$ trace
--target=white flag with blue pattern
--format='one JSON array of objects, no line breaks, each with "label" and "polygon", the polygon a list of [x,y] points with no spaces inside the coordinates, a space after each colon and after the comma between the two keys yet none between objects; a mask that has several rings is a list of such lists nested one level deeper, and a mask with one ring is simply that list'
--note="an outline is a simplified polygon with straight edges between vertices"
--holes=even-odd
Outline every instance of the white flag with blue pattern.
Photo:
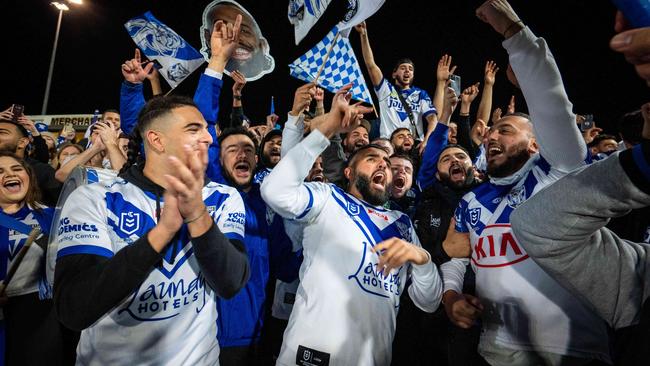
[{"label": "white flag with blue pattern", "polygon": [[204,60],[203,56],[174,31],[154,17],[149,11],[141,16],[136,17],[130,20],[124,25],[130,35],[136,44],[150,60],[156,60],[162,66],[158,71],[173,89],[188,76],[203,64]]},{"label": "white flag with blue pattern", "polygon": [[[353,87],[350,91],[353,99],[372,104],[372,99],[359,65],[348,38],[343,36],[335,37],[338,32],[338,28],[334,27],[327,35],[324,39],[306,53],[289,65],[290,71],[290,75],[306,82],[314,82],[324,88],[334,93],[346,84],[353,83]],[[332,45],[332,50],[327,60],[318,80],[315,80],[317,74],[323,63],[330,48]],[[336,43],[332,44],[336,37]]]}]

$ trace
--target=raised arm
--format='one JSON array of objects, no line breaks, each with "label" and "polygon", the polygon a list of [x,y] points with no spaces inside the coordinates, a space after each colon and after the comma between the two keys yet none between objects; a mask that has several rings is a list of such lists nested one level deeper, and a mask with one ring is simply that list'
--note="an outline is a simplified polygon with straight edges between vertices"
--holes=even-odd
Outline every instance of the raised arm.
[{"label": "raised arm", "polygon": [[121,128],[124,133],[130,135],[137,122],[137,118],[140,111],[145,106],[145,101],[143,91],[143,82],[147,77],[153,68],[154,64],[150,62],[143,66],[141,59],[141,55],[140,50],[136,48],[133,59],[125,61],[121,68],[124,79],[121,86],[120,99],[120,106]]},{"label": "raised arm", "polygon": [[587,149],[575,122],[576,118],[572,110],[572,105],[566,94],[560,74],[555,61],[544,39],[535,36],[530,29],[526,27],[506,0],[490,0],[482,5],[477,11],[478,17],[487,22],[506,39],[502,44],[509,54],[510,63],[526,100],[541,154],[556,171],[566,173],[584,164],[587,157]]},{"label": "raised arm", "polygon": [[225,182],[221,169],[219,161],[219,147],[216,129],[219,107],[219,98],[223,83],[223,72],[228,61],[238,42],[241,23],[241,15],[238,15],[234,25],[232,24],[225,25],[222,21],[217,21],[214,25],[210,40],[211,44],[211,57],[205,72],[201,75],[197,89],[195,93],[194,100],[205,119],[208,124],[208,130],[212,137],[213,141],[208,151],[209,155],[209,163],[206,172],[209,178],[213,181],[221,183]]},{"label": "raised arm", "polygon": [[370,45],[366,23],[365,21],[355,26],[355,30],[360,34],[362,53],[366,67],[370,76],[372,84],[376,87],[380,84],[383,77],[382,73],[380,69],[375,62],[372,50]]},{"label": "raised arm", "polygon": [[487,61],[485,66],[484,73],[484,85],[477,113],[477,119],[479,119],[486,122],[490,120],[490,116],[492,105],[493,94],[493,90],[495,79],[496,74],[499,70],[496,64],[492,61]]},{"label": "raised arm", "polygon": [[64,164],[61,165],[55,174],[55,178],[60,182],[64,182],[68,177],[74,168],[78,166],[86,164],[93,156],[100,153],[105,150],[105,147],[100,136],[96,135],[93,139],[90,147],[79,154],[75,156]]},{"label": "raised arm", "polygon": [[317,128],[292,149],[288,153],[265,179],[261,187],[262,196],[266,203],[276,212],[286,219],[308,219],[319,213],[323,200],[319,197],[329,195],[329,186],[323,184],[303,183],[313,163],[329,144],[329,138],[336,133],[359,125],[362,114],[373,110],[359,105],[350,106],[347,93],[351,87],[351,83],[338,92],[333,99],[332,110],[328,113],[315,119]]},{"label": "raised arm", "polygon": [[230,75],[234,82],[232,89],[233,96],[232,109],[230,116],[230,125],[226,127],[237,127],[242,126],[244,114],[243,110],[242,97],[242,93],[243,89],[246,84],[246,80],[243,74],[236,70],[230,73]]},{"label": "raised arm", "polygon": [[281,156],[284,157],[287,153],[289,151],[302,140],[304,123],[304,118],[303,111],[308,107],[315,95],[317,89],[311,82],[298,88],[295,93],[292,108],[288,114],[288,118],[284,125],[281,152]]},{"label": "raised arm", "polygon": [[95,128],[98,132],[102,142],[105,147],[105,150],[111,165],[111,169],[115,170],[119,172],[126,161],[126,157],[120,148],[118,143],[119,137],[119,133],[112,125],[100,122],[95,125]]},{"label": "raised arm", "polygon": [[439,60],[436,71],[436,86],[433,101],[436,110],[441,111],[443,107],[444,101],[445,91],[450,75],[454,74],[457,66],[451,66],[452,57],[446,54]]},{"label": "raised arm", "polygon": [[460,96],[461,102],[459,113],[459,117],[457,121],[458,130],[457,133],[457,140],[458,144],[468,150],[471,159],[473,162],[478,154],[478,144],[475,144],[472,138],[472,132],[470,126],[470,110],[471,104],[477,96],[479,92],[479,83],[477,83],[465,89]]}]

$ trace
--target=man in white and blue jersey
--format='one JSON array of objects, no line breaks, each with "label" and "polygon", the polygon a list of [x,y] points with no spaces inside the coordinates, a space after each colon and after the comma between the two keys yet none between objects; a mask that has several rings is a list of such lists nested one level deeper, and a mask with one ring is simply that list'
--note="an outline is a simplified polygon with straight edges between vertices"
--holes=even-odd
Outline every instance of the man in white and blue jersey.
[{"label": "man in white and blue jersey", "polygon": [[[232,297],[245,285],[249,275],[249,266],[243,244],[245,214],[243,202],[236,189],[208,181],[204,178],[208,159],[207,149],[212,140],[203,117],[190,98],[173,96],[152,99],[141,112],[135,134],[137,138],[131,146],[128,164],[119,178],[83,186],[74,191],[65,203],[57,229],[58,250],[54,285],[55,303],[60,321],[71,329],[82,331],[77,351],[77,364],[88,365],[128,364],[175,365],[218,364],[219,346],[215,337],[217,316],[216,297]],[[144,142],[145,161],[139,160],[140,142]]]},{"label": "man in white and blue jersey", "polygon": [[[378,99],[380,114],[380,138],[390,138],[393,132],[399,128],[408,128],[417,141],[425,141],[425,135],[432,131],[437,121],[437,112],[429,95],[422,89],[413,86],[414,74],[414,63],[408,59],[400,59],[396,64],[391,75],[394,85],[383,76],[382,72],[375,61],[368,37],[366,23],[362,22],[355,27],[361,37],[362,52],[364,60]],[[403,105],[405,101],[409,106]]]},{"label": "man in white and blue jersey", "polygon": [[[413,281],[408,291],[414,302],[425,311],[433,312],[439,305],[442,283],[428,253],[421,248],[410,219],[402,212],[386,210],[382,206],[390,196],[390,184],[392,177],[388,153],[377,145],[368,145],[357,150],[350,158],[344,173],[349,182],[347,192],[331,184],[304,181],[313,163],[329,144],[329,139],[345,125],[353,129],[358,123],[359,112],[364,113],[368,108],[349,106],[344,96],[349,87],[334,97],[332,110],[321,118],[316,129],[285,156],[264,181],[262,188],[262,196],[271,208],[285,218],[294,220],[302,226],[303,263],[300,269],[300,282],[277,365],[389,365],[399,299],[408,278]],[[353,117],[344,122],[344,115]]]},{"label": "man in white and blue jersey", "polygon": [[465,263],[457,259],[441,265],[446,286],[443,302],[451,321],[467,329],[482,314],[482,332],[478,351],[491,365],[584,365],[595,359],[610,363],[607,330],[604,322],[588,307],[540,268],[528,255],[512,233],[509,216],[516,207],[543,188],[574,169],[585,165],[588,154],[576,124],[571,104],[564,90],[560,74],[544,40],[535,36],[520,20],[505,0],[494,0],[485,3],[476,13],[507,39],[503,43],[526,100],[532,119],[522,114],[507,115],[496,122],[488,135],[487,170],[490,181],[476,188],[464,196],[457,209],[444,245],[445,250],[452,256],[469,256],[476,275],[476,297],[462,294],[462,288]]}]

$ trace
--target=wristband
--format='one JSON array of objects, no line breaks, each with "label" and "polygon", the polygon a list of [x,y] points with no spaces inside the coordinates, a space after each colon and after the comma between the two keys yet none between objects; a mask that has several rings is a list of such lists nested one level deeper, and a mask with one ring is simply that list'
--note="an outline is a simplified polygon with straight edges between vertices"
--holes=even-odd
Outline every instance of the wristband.
[{"label": "wristband", "polygon": [[233,95],[233,99],[240,100],[241,100],[241,95]]},{"label": "wristband", "polygon": [[203,215],[207,213],[207,210],[204,208],[200,215],[192,219],[186,220],[188,219],[185,219],[183,220],[184,224],[189,224],[194,222],[201,218]]}]

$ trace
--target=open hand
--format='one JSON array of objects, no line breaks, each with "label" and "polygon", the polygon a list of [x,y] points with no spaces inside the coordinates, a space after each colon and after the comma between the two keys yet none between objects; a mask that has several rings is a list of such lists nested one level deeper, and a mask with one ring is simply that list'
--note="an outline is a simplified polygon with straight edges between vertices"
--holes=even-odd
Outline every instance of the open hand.
[{"label": "open hand", "polygon": [[500,70],[499,69],[494,61],[487,61],[486,64],[484,72],[484,81],[486,85],[494,85],[496,73]]},{"label": "open hand", "polygon": [[456,66],[451,66],[452,58],[451,56],[445,54],[439,61],[437,67],[436,72],[436,76],[438,81],[444,81],[448,80],[450,75],[455,73]]}]

